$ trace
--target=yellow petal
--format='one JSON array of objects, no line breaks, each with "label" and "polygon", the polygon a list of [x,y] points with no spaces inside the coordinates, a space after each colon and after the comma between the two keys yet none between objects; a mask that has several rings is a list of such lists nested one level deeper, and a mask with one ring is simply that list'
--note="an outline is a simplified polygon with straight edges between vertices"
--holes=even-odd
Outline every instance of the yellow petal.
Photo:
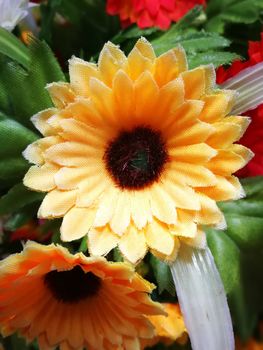
[{"label": "yellow petal", "polygon": [[216,201],[232,200],[237,199],[244,197],[244,192],[242,188],[239,183],[235,180],[237,179],[233,177],[225,177],[216,175],[216,178],[217,182],[215,186],[210,187],[198,188],[198,191],[200,191]]},{"label": "yellow petal", "polygon": [[108,226],[105,226],[101,228],[93,228],[89,231],[88,236],[88,244],[89,250],[92,255],[99,255],[99,256],[108,254],[111,250],[117,246],[119,239],[119,237],[113,233],[112,232]]},{"label": "yellow petal", "polygon": [[217,151],[205,143],[199,143],[197,144],[193,144],[185,146],[174,147],[169,149],[169,156],[173,157],[175,162],[178,161],[192,163],[197,163],[200,165],[205,163],[215,156],[217,153]]},{"label": "yellow petal", "polygon": [[77,207],[87,207],[91,206],[94,202],[98,201],[101,196],[108,186],[112,185],[111,184],[106,174],[102,171],[100,173],[94,174],[90,174],[84,182],[79,183],[78,188],[78,194],[76,202]]},{"label": "yellow petal", "polygon": [[169,140],[175,136],[180,130],[186,129],[195,124],[203,107],[204,103],[201,101],[196,100],[192,100],[183,103],[173,112],[167,120],[162,122],[162,125],[160,125],[167,140],[169,146]]},{"label": "yellow petal", "polygon": [[60,168],[54,165],[46,164],[40,167],[38,166],[32,166],[28,171],[25,176],[23,181],[25,186],[37,191],[47,192],[52,190],[56,187],[54,179],[55,174],[56,174],[59,169]]},{"label": "yellow petal", "polygon": [[174,247],[174,239],[172,235],[169,231],[169,229],[167,225],[163,224],[162,223],[155,220],[152,221],[154,222],[149,223],[145,229],[145,233],[146,241],[150,248],[151,248],[161,253],[166,255],[170,255],[173,251]]},{"label": "yellow petal", "polygon": [[197,233],[197,225],[195,221],[195,216],[193,212],[189,212],[185,210],[178,209],[178,219],[176,224],[170,226],[170,232],[175,235],[178,236],[191,237],[195,237]]},{"label": "yellow petal", "polygon": [[56,83],[51,83],[46,86],[46,88],[48,91],[54,105],[58,108],[63,108],[70,103],[73,102],[76,96],[71,87],[69,83],[65,83],[61,82],[58,83],[54,82]]},{"label": "yellow petal", "polygon": [[59,217],[63,216],[66,212],[75,205],[76,197],[76,191],[67,191],[53,190],[47,194],[42,202],[38,212],[38,217],[41,218],[52,218]]},{"label": "yellow petal", "polygon": [[78,188],[80,184],[86,180],[91,176],[91,177],[96,175],[100,172],[101,168],[99,166],[93,165],[91,162],[90,166],[86,167],[67,168],[65,167],[61,168],[55,175],[55,182],[58,188],[62,190],[70,190]]},{"label": "yellow petal", "polygon": [[217,130],[211,135],[210,135],[206,142],[211,146],[217,149],[221,149],[226,148],[239,139],[242,133],[242,130],[240,126],[233,123],[229,123],[224,120],[225,121],[213,123],[213,127]]},{"label": "yellow petal", "polygon": [[157,58],[155,61],[154,77],[158,85],[161,87],[171,81],[177,78],[180,72],[181,66],[180,68],[180,63],[174,51],[175,50],[168,50],[170,51],[166,52]]},{"label": "yellow petal", "polygon": [[199,210],[200,208],[200,203],[198,198],[196,194],[193,189],[186,185],[182,183],[179,183],[175,176],[174,178],[173,173],[168,171],[166,175],[163,179],[162,186],[164,186],[166,192],[170,195],[174,202],[176,208],[186,209],[193,210]]},{"label": "yellow petal", "polygon": [[216,184],[216,179],[215,175],[204,166],[189,163],[185,162],[181,162],[174,160],[176,161],[171,162],[169,168],[172,173],[173,171],[173,177],[177,179],[178,182],[194,187],[212,186]]},{"label": "yellow petal", "polygon": [[212,125],[197,120],[193,125],[189,127],[179,131],[176,135],[169,140],[169,145],[180,146],[190,144],[196,144],[200,143],[205,142],[208,138],[214,131],[215,130]]},{"label": "yellow petal", "polygon": [[245,164],[246,164],[253,158],[254,154],[251,150],[246,147],[242,145],[236,144],[234,144],[228,148],[236,154],[240,156],[244,159]]},{"label": "yellow petal", "polygon": [[182,77],[184,81],[185,91],[185,98],[188,99],[198,99],[203,95],[209,91],[214,87],[215,81],[215,70],[213,66],[214,65],[208,65],[206,66],[201,66],[199,67],[182,73]]},{"label": "yellow petal", "polygon": [[143,37],[141,37],[136,43],[134,47],[135,47],[139,50],[142,55],[152,61],[154,61],[156,57],[152,45]]},{"label": "yellow petal", "polygon": [[102,196],[99,201],[98,207],[94,223],[94,227],[98,227],[103,226],[110,222],[112,218],[115,208],[115,204],[117,200],[119,194],[119,190],[117,190],[114,186],[110,186],[109,188],[105,190]]},{"label": "yellow petal", "polygon": [[216,174],[226,176],[228,176],[245,166],[247,162],[250,157],[251,153],[246,154],[246,159],[245,159],[240,155],[235,152],[228,150],[218,150],[218,155],[211,160],[208,164],[208,168]]},{"label": "yellow petal", "polygon": [[131,220],[131,209],[129,192],[125,192],[124,191],[120,192],[118,197],[113,215],[110,222],[110,226],[113,231],[114,232],[119,235],[122,235],[125,231],[129,225]]},{"label": "yellow petal", "polygon": [[181,237],[180,240],[184,243],[185,243],[190,246],[196,248],[201,249],[205,249],[207,245],[206,236],[205,232],[199,229],[197,235],[193,238],[189,238]]},{"label": "yellow petal", "polygon": [[98,129],[71,118],[61,120],[60,125],[63,130],[61,134],[62,137],[67,140],[76,142],[85,143],[92,146],[97,147],[105,147],[105,143],[107,142],[107,133],[103,130]]},{"label": "yellow petal", "polygon": [[160,90],[158,104],[158,108],[155,113],[157,120],[157,122],[159,122],[158,126],[160,127],[160,119],[166,124],[171,121],[168,117],[174,113],[177,109],[179,107],[183,104],[184,100],[184,89],[183,82],[182,78],[178,78],[174,80],[163,86]]},{"label": "yellow petal", "polygon": [[70,241],[78,239],[86,235],[92,226],[95,216],[95,210],[91,208],[78,208],[74,207],[65,215],[62,223],[61,230],[61,239],[64,241]]},{"label": "yellow petal", "polygon": [[152,214],[150,204],[150,196],[148,191],[139,191],[131,193],[131,216],[134,222],[135,226],[139,229],[141,229],[146,226],[147,222],[151,221],[152,219]]},{"label": "yellow petal", "polygon": [[218,121],[224,117],[230,112],[233,107],[236,93],[234,91],[228,90],[221,90],[213,94],[204,96],[202,99],[205,102],[203,110],[200,115],[200,120],[211,123],[217,121]]},{"label": "yellow petal", "polygon": [[216,203],[216,201],[203,194],[200,193],[198,194],[201,205],[201,210],[196,213],[196,219],[199,224],[209,225],[216,224],[220,223],[223,219],[223,215]]},{"label": "yellow petal", "polygon": [[55,145],[49,148],[45,153],[45,157],[49,160],[63,166],[88,166],[90,161],[94,159],[100,162],[103,156],[103,152],[95,151],[94,147],[89,145],[75,142],[64,142]]},{"label": "yellow petal", "polygon": [[172,224],[176,223],[177,215],[174,202],[169,195],[169,192],[166,192],[163,187],[158,185],[155,185],[151,187],[150,196],[150,202],[152,213],[156,218],[163,222],[167,224]]},{"label": "yellow petal", "polygon": [[91,78],[90,81],[90,89],[92,96],[94,102],[99,113],[102,117],[104,121],[105,124],[112,124],[114,125],[118,124],[115,107],[114,98],[112,90],[101,81],[100,80],[95,78]]},{"label": "yellow petal", "polygon": [[77,94],[85,97],[89,97],[90,93],[89,92],[89,82],[91,77],[94,77],[99,78],[100,76],[96,65],[91,63],[89,63],[79,58],[75,57],[73,57],[73,58],[69,60],[69,68],[70,82],[71,86],[75,92]]},{"label": "yellow petal", "polygon": [[148,70],[150,71],[152,70],[152,66],[153,64],[151,59],[146,56],[143,55],[139,49],[135,46],[130,53],[128,57],[129,75],[130,76],[132,80],[136,80],[141,74]]},{"label": "yellow petal", "polygon": [[143,259],[146,254],[147,250],[147,248],[145,236],[143,231],[140,231],[132,225],[131,224],[125,233],[121,238],[119,244],[119,248],[124,257],[132,263],[135,264],[142,259]]},{"label": "yellow petal", "polygon": [[111,87],[114,76],[119,69],[125,69],[127,64],[127,60],[125,54],[115,45],[110,42],[109,42],[104,45],[104,46],[100,54],[98,62],[98,67],[102,77],[104,83]]},{"label": "yellow petal", "polygon": [[159,108],[158,103],[159,89],[152,76],[148,71],[147,71],[140,75],[134,85],[135,101],[134,109],[135,107],[135,118],[134,123],[142,123],[148,124],[148,121],[152,119],[154,115],[157,108]]},{"label": "yellow petal", "polygon": [[49,119],[57,113],[57,109],[53,108],[49,108],[49,109],[44,110],[34,115],[31,119],[32,123],[33,123],[37,130],[39,130],[42,135],[46,136],[50,136],[54,134],[54,129],[47,123],[48,119]]},{"label": "yellow petal", "polygon": [[38,144],[38,141],[29,144],[25,150],[23,152],[23,157],[31,163],[38,165],[42,165],[44,162],[44,157],[43,157],[41,149]]},{"label": "yellow petal", "polygon": [[118,106],[119,123],[125,127],[129,127],[131,117],[134,113],[134,92],[133,83],[129,76],[123,70],[119,70],[116,74],[113,81],[113,93],[117,108]]}]

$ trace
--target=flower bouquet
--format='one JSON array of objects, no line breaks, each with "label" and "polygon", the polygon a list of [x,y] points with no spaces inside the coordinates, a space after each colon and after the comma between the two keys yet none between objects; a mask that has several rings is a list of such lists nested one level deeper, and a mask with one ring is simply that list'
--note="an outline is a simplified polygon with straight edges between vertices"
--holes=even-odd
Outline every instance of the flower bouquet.
[{"label": "flower bouquet", "polygon": [[262,304],[263,280],[263,84],[263,3],[259,0],[50,0],[29,2],[25,0],[0,0],[0,320],[0,348],[10,350],[141,350],[145,349],[206,350],[263,349]]}]

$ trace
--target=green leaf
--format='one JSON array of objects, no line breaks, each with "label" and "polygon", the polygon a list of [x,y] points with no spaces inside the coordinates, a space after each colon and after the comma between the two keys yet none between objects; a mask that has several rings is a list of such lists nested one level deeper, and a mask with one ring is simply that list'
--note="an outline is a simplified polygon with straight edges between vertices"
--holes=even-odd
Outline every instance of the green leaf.
[{"label": "green leaf", "polygon": [[21,183],[16,185],[9,190],[7,194],[6,194],[0,198],[0,215],[10,214],[14,212],[19,209],[20,209],[29,204],[37,201],[41,201],[43,199],[44,195],[45,194],[41,193],[30,191]]},{"label": "green leaf", "polygon": [[155,256],[151,255],[150,259],[150,263],[153,269],[154,275],[156,279],[158,287],[159,294],[166,290],[167,291],[172,295],[174,296],[175,294],[175,288],[169,265],[168,265],[164,262],[156,258]]},{"label": "green leaf", "polygon": [[[21,152],[27,147],[27,145],[33,142],[38,138],[36,134],[29,130],[27,128],[15,121],[10,119],[0,120],[0,138],[1,142],[0,153],[1,161],[3,158],[7,158],[11,156],[21,156]],[[17,162],[17,165],[21,167],[22,163]],[[11,159],[8,160],[11,162]]]},{"label": "green leaf", "polygon": [[263,2],[260,0],[214,0],[209,2],[206,10],[208,18],[206,29],[210,31],[216,31],[222,34],[227,23],[237,23],[248,24],[252,23],[256,21],[260,18],[260,13],[263,7]]},{"label": "green leaf", "polygon": [[25,45],[14,35],[6,30],[0,27],[0,53],[1,53],[7,56],[12,59],[26,68],[28,68],[28,67],[30,63],[29,52]]},{"label": "green leaf", "polygon": [[188,55],[188,59],[189,67],[192,68],[198,67],[198,66],[207,64],[212,63],[214,66],[216,68],[222,65],[228,64],[237,59],[241,59],[239,58],[241,57],[234,53],[221,51],[216,51],[212,52],[206,51],[208,52],[203,52],[198,54],[190,55]]},{"label": "green leaf", "polygon": [[263,288],[262,274],[263,256],[263,177],[255,177],[241,181],[248,197],[235,201],[231,201],[219,203],[219,206],[224,213],[227,224],[227,228],[224,232],[213,229],[206,228],[208,244],[212,252],[226,290],[235,326],[240,337],[245,340],[251,336],[259,314],[263,308],[262,298]]},{"label": "green leaf", "polygon": [[210,248],[212,252],[220,274],[224,284],[225,288],[227,294],[231,293],[238,285],[240,282],[241,273],[240,270],[240,251],[238,247],[231,239],[228,235],[223,232],[219,232],[215,230],[211,229],[206,229],[207,237],[207,241]]},{"label": "green leaf", "polygon": [[0,159],[0,180],[5,179],[20,179],[25,174],[29,167],[29,163],[24,159],[21,157],[13,157],[15,158]]},{"label": "green leaf", "polygon": [[46,43],[40,41],[32,38],[29,48],[30,61],[30,65],[28,70],[23,69],[15,63],[7,63],[5,68],[2,73],[1,78],[9,97],[9,102],[13,111],[13,117],[24,125],[32,128],[32,124],[29,119],[33,115],[39,111],[53,106],[51,100],[45,88],[48,83],[58,81],[65,81],[64,75],[54,55]]},{"label": "green leaf", "polygon": [[157,55],[161,54],[170,49],[180,45],[186,50],[187,54],[192,54],[200,52],[204,52],[212,50],[216,50],[230,46],[230,41],[216,33],[211,33],[203,31],[198,32],[189,32],[185,34],[174,33],[174,35],[165,38],[161,37],[152,41],[153,46]]}]

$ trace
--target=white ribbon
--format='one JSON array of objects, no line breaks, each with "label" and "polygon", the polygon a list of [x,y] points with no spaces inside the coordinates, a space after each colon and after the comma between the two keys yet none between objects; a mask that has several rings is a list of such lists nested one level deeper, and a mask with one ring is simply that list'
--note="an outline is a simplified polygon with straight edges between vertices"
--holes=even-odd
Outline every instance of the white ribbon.
[{"label": "white ribbon", "polygon": [[176,260],[171,266],[171,270],[175,285],[181,309],[190,338],[193,350],[234,350],[234,338],[231,318],[223,285],[212,255],[208,247],[205,249],[194,249],[186,245],[182,245],[178,256]]}]

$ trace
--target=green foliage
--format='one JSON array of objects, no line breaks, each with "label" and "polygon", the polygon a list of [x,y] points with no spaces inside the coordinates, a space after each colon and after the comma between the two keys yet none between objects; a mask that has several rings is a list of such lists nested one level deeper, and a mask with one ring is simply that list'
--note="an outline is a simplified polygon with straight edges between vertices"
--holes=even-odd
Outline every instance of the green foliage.
[{"label": "green foliage", "polygon": [[232,315],[236,329],[241,338],[245,340],[250,337],[257,321],[258,315],[261,311],[263,307],[262,299],[263,287],[262,273],[263,259],[263,177],[255,177],[243,181],[244,188],[247,194],[246,198],[236,201],[231,201],[219,204],[225,215],[228,226],[226,231],[223,232],[212,229],[206,229],[208,242],[223,281],[228,297]]},{"label": "green foliage", "polygon": [[27,205],[42,200],[44,195],[41,193],[30,191],[21,183],[17,184],[8,191],[5,195],[0,198],[0,215],[4,215],[13,213],[20,209],[24,208]]},{"label": "green foliage", "polygon": [[29,54],[28,50],[24,44],[12,34],[6,30],[0,27],[0,53],[1,53],[7,56],[12,59],[26,68],[28,68],[30,61]]},{"label": "green foliage", "polygon": [[28,70],[25,69],[19,66],[17,62],[11,62],[2,58],[2,65],[4,68],[0,78],[0,90],[2,86],[6,93],[8,100],[9,113],[17,120],[25,126],[32,128],[32,124],[29,119],[34,114],[40,110],[52,106],[52,103],[48,94],[44,87],[49,83],[55,81],[64,81],[65,78],[54,55],[46,43],[40,41],[32,38],[29,50],[30,64]]},{"label": "green foliage", "polygon": [[169,293],[174,296],[175,294],[175,288],[169,265],[162,261],[156,258],[155,256],[151,255],[150,259],[150,263],[153,269],[153,271],[155,278],[157,282],[158,290],[159,294],[160,294],[166,290]]},{"label": "green foliage", "polygon": [[202,12],[200,7],[196,7],[191,11],[181,20],[167,31],[157,37],[152,39],[151,42],[157,55],[159,55],[179,45],[180,45],[185,49],[188,59],[190,68],[193,68],[203,64],[213,63],[215,67],[223,64],[227,64],[231,62],[235,59],[240,58],[237,54],[230,52],[224,50],[229,47],[231,43],[228,39],[216,33],[207,32],[203,30],[199,30],[195,27],[201,22],[198,19],[202,18]]},{"label": "green foliage", "polygon": [[0,153],[0,189],[3,189],[12,185],[21,180],[28,168],[30,164],[22,157],[22,151],[26,148],[29,143],[31,143],[37,139],[37,135],[19,123],[14,120],[7,118],[2,114],[0,117],[0,138],[1,142]]},{"label": "green foliage", "polygon": [[216,32],[223,33],[227,24],[230,23],[242,23],[243,25],[252,23],[258,20],[263,9],[263,2],[260,0],[214,0],[208,2],[206,13],[207,11],[208,20],[206,26],[207,30]]},{"label": "green foliage", "polygon": [[[80,0],[76,1],[68,0],[50,0],[46,3],[41,5],[41,11],[43,18],[43,25],[40,34],[41,38],[45,39],[64,61],[70,58],[73,54],[77,56],[82,56],[87,59],[89,59],[100,51],[105,42],[115,35],[119,30],[119,21],[117,17],[107,16],[105,9],[105,1],[101,0]],[[56,14],[60,14],[60,19],[56,20]]]}]

